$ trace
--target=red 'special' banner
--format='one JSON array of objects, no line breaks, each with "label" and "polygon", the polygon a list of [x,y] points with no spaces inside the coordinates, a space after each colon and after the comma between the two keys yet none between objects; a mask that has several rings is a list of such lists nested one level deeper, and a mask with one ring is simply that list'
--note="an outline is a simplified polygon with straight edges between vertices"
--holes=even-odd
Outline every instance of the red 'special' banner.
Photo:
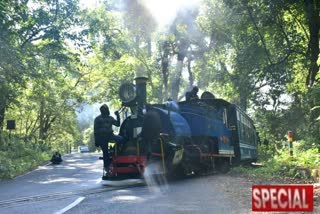
[{"label": "red 'special' banner", "polygon": [[265,212],[313,212],[313,185],[252,185],[252,211]]}]

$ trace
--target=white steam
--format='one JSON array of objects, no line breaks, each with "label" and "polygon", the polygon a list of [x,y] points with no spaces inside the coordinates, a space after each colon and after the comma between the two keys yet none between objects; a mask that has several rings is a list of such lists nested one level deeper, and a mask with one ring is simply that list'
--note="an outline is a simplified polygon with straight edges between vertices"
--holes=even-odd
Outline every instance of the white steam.
[{"label": "white steam", "polygon": [[166,27],[167,26],[171,24],[176,17],[179,11],[192,8],[197,7],[201,1],[202,0],[148,0],[138,0],[138,2],[148,9],[153,16],[157,22],[160,28]]},{"label": "white steam", "polygon": [[148,165],[145,167],[143,176],[146,183],[148,187],[150,192],[157,195],[158,194],[162,195],[161,194],[169,189],[169,186],[166,178],[162,170],[162,166],[161,163],[157,162],[151,162],[149,161]]}]

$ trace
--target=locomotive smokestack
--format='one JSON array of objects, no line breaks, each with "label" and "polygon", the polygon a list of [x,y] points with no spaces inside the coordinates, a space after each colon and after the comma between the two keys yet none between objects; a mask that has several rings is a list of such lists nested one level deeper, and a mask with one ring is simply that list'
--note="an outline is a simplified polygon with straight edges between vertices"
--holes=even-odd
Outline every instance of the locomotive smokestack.
[{"label": "locomotive smokestack", "polygon": [[139,111],[141,111],[144,107],[146,103],[146,85],[148,78],[144,77],[137,77],[135,78],[136,86],[137,100]]}]

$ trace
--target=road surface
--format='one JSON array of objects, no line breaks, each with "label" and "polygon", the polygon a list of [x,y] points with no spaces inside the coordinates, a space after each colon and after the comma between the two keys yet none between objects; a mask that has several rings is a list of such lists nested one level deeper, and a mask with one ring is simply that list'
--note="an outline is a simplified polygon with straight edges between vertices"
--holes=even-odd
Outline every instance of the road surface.
[{"label": "road surface", "polygon": [[[50,165],[42,166],[31,172],[11,180],[0,182],[0,213],[54,213],[71,203],[80,196],[76,194],[82,191],[88,191],[97,188],[101,188],[100,180],[102,172],[102,162],[98,159],[101,154],[91,153],[77,153],[63,157],[64,161],[59,165]],[[12,201],[15,199],[19,199],[20,200]]]},{"label": "road surface", "polygon": [[215,213],[223,214],[242,213],[251,213],[251,188],[252,182],[244,178],[228,175],[215,175],[195,177],[177,181],[173,181],[159,185],[143,185],[127,187],[115,187],[105,186],[101,184],[101,176],[102,162],[97,158],[102,154],[91,153],[71,154],[64,157],[64,162],[60,165],[52,165],[42,166],[32,172],[9,181],[4,181],[0,182],[0,213],[4,214],[19,213],[47,213],[60,214],[65,213],[69,214],[78,213],[137,213],[141,214],[148,213]]}]

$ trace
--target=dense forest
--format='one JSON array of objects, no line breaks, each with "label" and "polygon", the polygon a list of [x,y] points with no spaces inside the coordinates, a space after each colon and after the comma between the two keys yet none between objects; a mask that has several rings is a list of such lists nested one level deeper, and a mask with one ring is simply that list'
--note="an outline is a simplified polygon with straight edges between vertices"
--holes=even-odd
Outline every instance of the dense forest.
[{"label": "dense forest", "polygon": [[[92,1],[91,7],[83,7],[78,0],[18,0],[12,1],[0,0],[0,148],[0,176],[10,176],[12,167],[17,171],[25,169],[24,165],[31,167],[48,158],[48,154],[56,150],[66,152],[80,144],[92,145],[92,115],[79,122],[78,116],[84,106],[107,102],[115,109],[121,107],[117,94],[119,85],[125,81],[132,81],[136,75],[143,75],[149,78],[148,87],[148,102],[163,102],[170,98],[176,101],[183,100],[186,92],[196,85],[203,91],[212,91],[216,97],[222,98],[236,104],[249,113],[254,120],[262,141],[269,141],[267,155],[276,156],[286,145],[286,132],[291,129],[303,152],[311,150],[317,153],[320,146],[320,111],[319,54],[320,0],[210,0],[171,1],[143,0],[108,0]],[[6,128],[7,120],[15,120],[16,129],[9,132]],[[319,157],[312,160],[312,165],[318,165]]]}]

